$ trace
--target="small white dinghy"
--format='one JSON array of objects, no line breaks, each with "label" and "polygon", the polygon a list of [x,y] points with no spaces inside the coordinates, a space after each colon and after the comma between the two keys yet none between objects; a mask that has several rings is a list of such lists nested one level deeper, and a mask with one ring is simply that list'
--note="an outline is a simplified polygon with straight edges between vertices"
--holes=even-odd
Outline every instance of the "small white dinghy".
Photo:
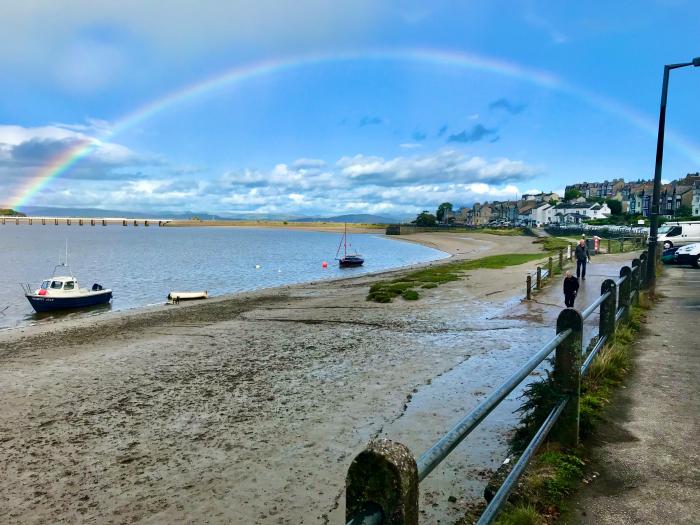
[{"label": "small white dinghy", "polygon": [[208,291],[181,292],[172,291],[168,295],[167,299],[173,303],[177,303],[183,300],[199,300],[208,298]]}]

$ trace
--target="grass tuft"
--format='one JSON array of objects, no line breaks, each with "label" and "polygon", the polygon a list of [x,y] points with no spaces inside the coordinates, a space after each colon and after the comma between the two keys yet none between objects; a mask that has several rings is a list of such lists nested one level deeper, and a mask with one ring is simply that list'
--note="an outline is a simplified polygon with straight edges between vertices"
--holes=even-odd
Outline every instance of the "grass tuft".
[{"label": "grass tuft", "polygon": [[410,272],[398,279],[377,282],[370,287],[367,299],[377,302],[390,302],[394,298],[416,288],[430,289],[447,282],[456,281],[464,277],[464,272],[481,268],[494,269],[499,269],[511,266],[523,264],[530,261],[542,259],[543,253],[535,253],[533,254],[509,254],[489,256],[478,259],[431,266]]}]

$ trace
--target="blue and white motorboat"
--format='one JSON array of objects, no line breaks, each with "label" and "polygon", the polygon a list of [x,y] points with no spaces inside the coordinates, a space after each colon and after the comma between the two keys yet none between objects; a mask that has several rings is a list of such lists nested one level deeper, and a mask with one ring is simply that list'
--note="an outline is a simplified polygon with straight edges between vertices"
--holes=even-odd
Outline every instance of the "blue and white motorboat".
[{"label": "blue and white motorboat", "polygon": [[91,289],[81,288],[69,267],[64,262],[55,267],[52,277],[44,280],[38,289],[33,290],[29,284],[23,285],[26,297],[36,312],[44,312],[89,307],[108,303],[112,298],[112,290],[103,288],[100,284],[94,283]]}]

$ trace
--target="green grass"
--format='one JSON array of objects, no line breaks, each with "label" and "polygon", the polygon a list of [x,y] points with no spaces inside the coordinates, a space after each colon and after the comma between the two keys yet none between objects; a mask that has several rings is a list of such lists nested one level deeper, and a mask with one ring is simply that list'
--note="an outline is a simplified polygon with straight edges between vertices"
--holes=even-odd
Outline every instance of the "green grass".
[{"label": "green grass", "polygon": [[543,258],[543,253],[533,254],[513,254],[495,255],[467,261],[461,261],[445,264],[432,266],[411,272],[397,279],[377,282],[370,287],[367,300],[383,303],[390,302],[399,295],[408,300],[415,300],[419,298],[416,288],[429,289],[444,283],[458,280],[464,277],[465,272],[481,268],[492,269],[498,269],[522,264]]},{"label": "green grass", "polygon": [[526,504],[520,504],[507,509],[495,520],[495,525],[539,525],[543,523],[542,517],[534,506]]},{"label": "green grass", "polygon": [[499,229],[491,228],[482,228],[473,231],[476,233],[483,233],[492,235],[507,236],[521,236],[526,234],[525,229],[523,228],[497,228]]},{"label": "green grass", "polygon": [[557,237],[544,237],[533,241],[533,244],[541,244],[544,251],[557,252],[560,248],[566,250],[566,247],[572,242],[566,239]]}]

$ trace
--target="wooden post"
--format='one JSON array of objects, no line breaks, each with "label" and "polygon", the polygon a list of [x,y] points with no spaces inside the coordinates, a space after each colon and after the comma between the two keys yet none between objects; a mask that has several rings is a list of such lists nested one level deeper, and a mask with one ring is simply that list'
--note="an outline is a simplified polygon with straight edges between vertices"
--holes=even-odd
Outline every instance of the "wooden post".
[{"label": "wooden post", "polygon": [[71,225],[71,220],[69,217],[67,220],[66,218],[66,223],[67,225]]},{"label": "wooden post", "polygon": [[562,394],[570,397],[554,429],[555,439],[565,447],[574,448],[579,444],[579,408],[580,386],[580,373],[582,349],[582,342],[583,320],[580,313],[574,309],[564,309],[560,314],[557,320],[557,334],[571,328],[572,332],[556,349],[554,371],[553,375],[556,388]]},{"label": "wooden post", "polygon": [[532,278],[530,274],[528,274],[526,278],[526,300],[530,301],[531,299]]},{"label": "wooden post", "polygon": [[548,259],[548,278],[551,279],[552,279],[553,275],[553,258],[550,256]]},{"label": "wooden post", "polygon": [[620,240],[620,252],[623,253],[624,251],[624,235]]},{"label": "wooden post", "polygon": [[542,283],[542,278],[541,273],[542,275],[541,267],[538,266],[537,268],[536,279],[537,290],[539,291],[541,289]]},{"label": "wooden post", "polygon": [[608,254],[610,254],[612,253],[611,248],[611,239],[609,236],[607,240],[608,242]]},{"label": "wooden post", "polygon": [[560,248],[559,251],[559,267],[560,273],[563,269],[563,248]]},{"label": "wooden post", "polygon": [[384,517],[383,525],[418,525],[419,512],[418,491],[418,473],[416,463],[410,451],[405,445],[387,440],[377,440],[369,443],[366,449],[356,456],[349,468],[346,478],[346,523],[372,504],[379,507]]}]

